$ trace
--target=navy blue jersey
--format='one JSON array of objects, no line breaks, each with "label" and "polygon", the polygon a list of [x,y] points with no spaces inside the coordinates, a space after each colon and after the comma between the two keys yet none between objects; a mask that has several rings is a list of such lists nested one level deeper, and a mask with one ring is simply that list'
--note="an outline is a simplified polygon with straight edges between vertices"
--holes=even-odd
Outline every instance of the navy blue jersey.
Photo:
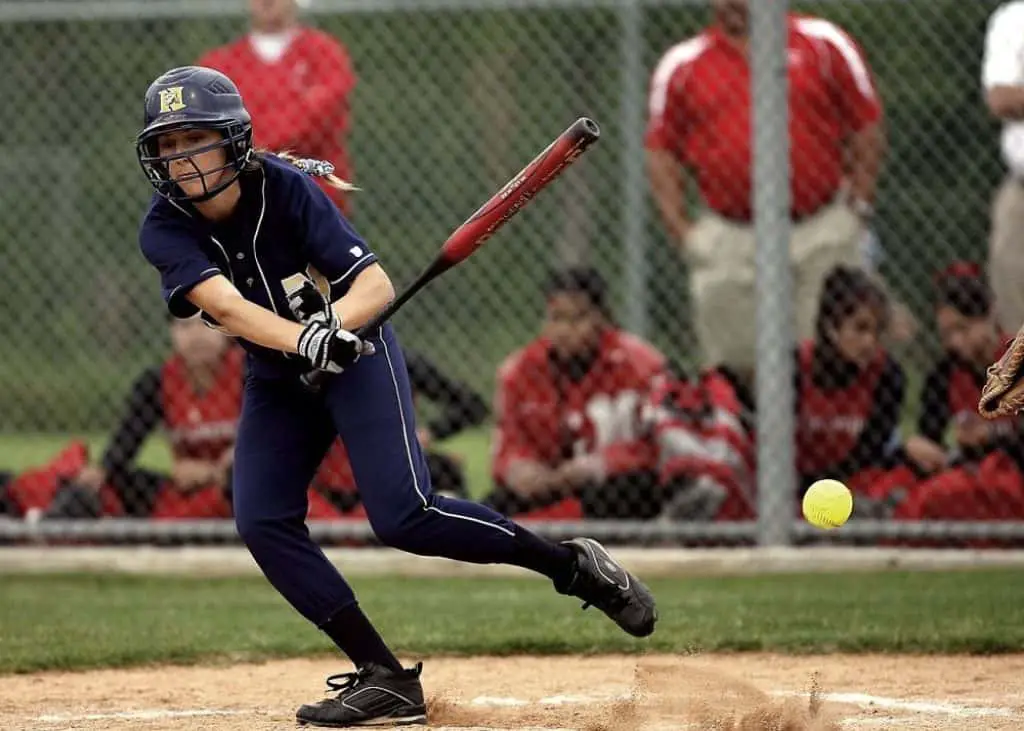
[{"label": "navy blue jersey", "polygon": [[[198,311],[185,295],[199,283],[220,273],[229,279],[245,298],[287,319],[296,320],[288,307],[284,282],[299,276],[312,276],[334,301],[345,294],[357,274],[378,259],[314,179],[288,162],[267,153],[260,169],[247,171],[240,176],[241,199],[229,219],[213,222],[204,219],[189,205],[172,202],[155,194],[141,227],[139,239],[143,255],[160,273],[163,297],[171,314],[180,318],[192,316]],[[264,375],[289,375],[307,370],[308,366],[299,356],[271,350],[239,338],[239,342],[249,353],[254,372]],[[202,317],[213,326],[218,324],[205,312]]]}]

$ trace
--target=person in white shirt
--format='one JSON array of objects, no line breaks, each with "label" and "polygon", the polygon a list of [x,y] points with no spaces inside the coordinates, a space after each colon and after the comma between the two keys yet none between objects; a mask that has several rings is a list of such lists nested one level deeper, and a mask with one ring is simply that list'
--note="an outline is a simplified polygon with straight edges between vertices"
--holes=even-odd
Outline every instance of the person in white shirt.
[{"label": "person in white shirt", "polygon": [[992,114],[1003,121],[1001,152],[1008,173],[996,194],[992,205],[988,268],[989,283],[995,297],[997,319],[1004,332],[1015,332],[1024,320],[1024,0],[1003,3],[990,17],[985,40],[982,80],[987,105]]}]

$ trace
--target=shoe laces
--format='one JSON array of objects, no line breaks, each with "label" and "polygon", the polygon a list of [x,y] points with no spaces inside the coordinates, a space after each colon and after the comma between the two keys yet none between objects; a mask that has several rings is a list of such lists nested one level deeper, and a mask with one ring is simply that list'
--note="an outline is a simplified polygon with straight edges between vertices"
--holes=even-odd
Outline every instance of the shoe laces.
[{"label": "shoe laces", "polygon": [[579,584],[579,596],[584,600],[581,608],[585,610],[591,606],[614,611],[622,610],[628,603],[628,597],[616,586],[609,582],[594,578],[578,572],[574,582]]},{"label": "shoe laces", "polygon": [[342,673],[331,675],[326,678],[326,684],[328,688],[328,692],[334,692],[343,693],[356,687],[367,679],[372,672],[372,668],[367,666],[359,668],[353,672]]}]

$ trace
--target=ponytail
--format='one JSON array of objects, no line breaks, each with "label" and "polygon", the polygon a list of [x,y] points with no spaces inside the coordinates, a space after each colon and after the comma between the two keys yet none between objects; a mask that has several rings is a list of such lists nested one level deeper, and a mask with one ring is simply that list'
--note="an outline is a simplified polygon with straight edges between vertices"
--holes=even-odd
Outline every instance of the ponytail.
[{"label": "ponytail", "polygon": [[256,165],[263,154],[273,154],[279,158],[290,163],[298,169],[311,176],[324,178],[329,185],[344,192],[351,192],[361,190],[356,186],[334,174],[335,167],[330,161],[308,158],[300,158],[289,151],[272,152],[264,150],[257,150],[255,155]]}]

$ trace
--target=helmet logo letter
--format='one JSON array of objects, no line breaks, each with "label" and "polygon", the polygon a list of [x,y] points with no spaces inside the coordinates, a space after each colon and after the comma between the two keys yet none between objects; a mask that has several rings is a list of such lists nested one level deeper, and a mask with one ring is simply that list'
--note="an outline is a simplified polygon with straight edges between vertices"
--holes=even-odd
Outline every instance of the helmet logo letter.
[{"label": "helmet logo letter", "polygon": [[159,91],[160,101],[160,113],[176,112],[187,107],[183,100],[183,86],[174,86]]}]

